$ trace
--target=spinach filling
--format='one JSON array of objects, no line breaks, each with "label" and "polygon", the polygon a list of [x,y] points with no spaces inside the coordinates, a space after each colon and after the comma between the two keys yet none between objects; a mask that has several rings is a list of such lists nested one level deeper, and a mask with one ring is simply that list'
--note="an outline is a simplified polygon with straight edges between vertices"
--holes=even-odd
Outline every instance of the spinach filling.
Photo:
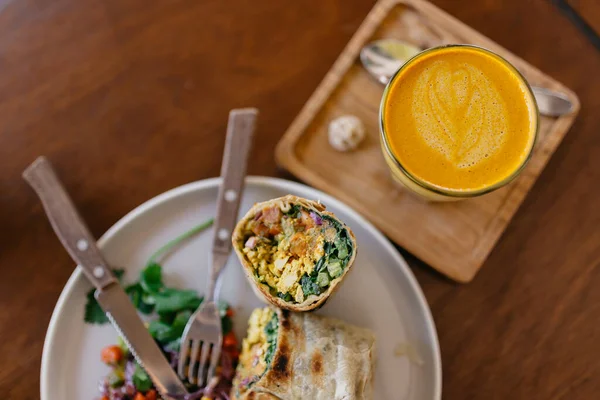
[{"label": "spinach filling", "polygon": [[[354,251],[354,247],[348,231],[343,224],[329,216],[321,214],[299,205],[292,205],[289,211],[283,213],[285,216],[296,219],[302,218],[302,212],[308,213],[312,215],[317,215],[313,218],[321,220],[319,225],[324,224],[335,229],[336,232],[334,241],[325,241],[323,246],[324,254],[316,263],[314,268],[310,274],[306,273],[300,277],[299,284],[305,297],[312,295],[320,295],[328,289],[332,281],[342,275],[350,260]],[[298,303],[291,292],[283,293],[275,288],[260,280],[259,270],[255,269],[254,273],[258,280],[264,285],[268,287],[271,294],[280,298],[287,302]],[[253,235],[249,235],[244,238],[245,242]]]},{"label": "spinach filling", "polygon": [[265,356],[265,361],[267,368],[265,371],[269,369],[275,353],[277,344],[278,324],[279,323],[277,313],[275,313],[265,328],[265,332],[267,340],[268,347]]},{"label": "spinach filling", "polygon": [[[266,337],[267,349],[264,356],[264,359],[266,367],[262,372],[254,376],[248,376],[241,380],[241,383],[235,388],[237,397],[239,397],[241,393],[246,391],[262,378],[270,368],[276,351],[277,343],[277,339],[279,324],[278,316],[276,312],[273,312],[273,315],[264,328],[264,332]],[[239,371],[240,366],[238,365],[237,373],[236,374],[239,379],[240,369]]]},{"label": "spinach filling", "polygon": [[[353,244],[347,230],[337,220],[325,215],[319,217],[336,229],[336,239],[332,242],[325,242],[324,247],[325,254],[317,262],[314,269],[311,274],[304,274],[301,278],[300,283],[303,292],[305,296],[314,295],[319,295],[327,290],[332,280],[341,276],[349,261],[353,253]],[[301,206],[295,205],[285,214],[295,217],[299,217]],[[292,296],[288,293],[277,292],[277,296],[289,302],[293,300]]]}]

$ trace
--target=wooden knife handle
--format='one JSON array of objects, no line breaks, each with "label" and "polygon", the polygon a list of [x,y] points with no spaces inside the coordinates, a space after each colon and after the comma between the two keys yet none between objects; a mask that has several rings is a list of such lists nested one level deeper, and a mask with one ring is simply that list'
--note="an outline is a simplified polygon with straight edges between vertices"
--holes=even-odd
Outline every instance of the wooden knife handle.
[{"label": "wooden knife handle", "polygon": [[117,281],[108,267],[99,250],[93,237],[77,211],[71,200],[48,160],[42,156],[35,160],[23,173],[23,177],[31,186],[39,197],[56,234],[74,261],[82,267],[84,273],[97,289],[101,289]]}]

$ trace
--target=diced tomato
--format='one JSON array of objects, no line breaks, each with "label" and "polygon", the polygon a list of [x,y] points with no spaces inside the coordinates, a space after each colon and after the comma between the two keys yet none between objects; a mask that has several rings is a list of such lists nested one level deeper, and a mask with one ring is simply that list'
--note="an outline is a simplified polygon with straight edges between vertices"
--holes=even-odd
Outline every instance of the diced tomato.
[{"label": "diced tomato", "polygon": [[142,393],[139,392],[135,395],[134,400],[148,400],[145,398],[147,397],[142,394]]},{"label": "diced tomato", "polygon": [[232,308],[230,307],[228,307],[226,312],[226,316],[231,318],[232,317],[234,316],[234,312]]},{"label": "diced tomato", "polygon": [[314,221],[308,212],[304,211],[302,211],[301,214],[301,224],[307,228],[307,229],[312,227],[315,225]]},{"label": "diced tomato", "polygon": [[119,346],[115,345],[111,345],[104,348],[101,352],[101,360],[106,364],[111,365],[115,365],[119,363],[123,358],[123,352]]},{"label": "diced tomato", "polygon": [[267,208],[263,210],[263,220],[268,223],[271,224],[275,224],[280,222],[280,219],[282,214],[280,208],[277,206],[272,206],[274,207]]},{"label": "diced tomato", "polygon": [[223,340],[223,347],[226,348],[236,348],[237,346],[237,339],[233,331],[231,331],[227,334],[226,334]]},{"label": "diced tomato", "polygon": [[268,235],[274,236],[282,232],[281,228],[279,225],[275,225],[270,227],[268,233],[270,234]]},{"label": "diced tomato", "polygon": [[157,392],[153,389],[152,389],[148,391],[145,396],[146,400],[157,400]]},{"label": "diced tomato", "polygon": [[268,234],[269,228],[267,228],[267,226],[259,222],[260,223],[256,223],[252,228],[252,232],[256,235],[265,237]]},{"label": "diced tomato", "polygon": [[104,396],[100,399],[103,400],[111,400],[106,396]]}]

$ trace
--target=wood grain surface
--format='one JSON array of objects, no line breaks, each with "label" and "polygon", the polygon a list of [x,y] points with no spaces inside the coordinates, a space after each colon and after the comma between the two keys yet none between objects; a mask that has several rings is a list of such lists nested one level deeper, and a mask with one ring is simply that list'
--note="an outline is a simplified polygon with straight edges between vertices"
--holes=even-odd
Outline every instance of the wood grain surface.
[{"label": "wood grain surface", "polygon": [[[276,149],[276,159],[278,163],[303,181],[337,197],[364,215],[394,242],[448,277],[464,283],[471,281],[481,267],[573,122],[580,107],[577,96],[558,82],[425,0],[379,0],[284,135]],[[492,50],[508,60],[523,74],[530,84],[560,91],[569,97],[574,106],[574,113],[557,118],[540,116],[535,148],[526,168],[514,182],[487,195],[463,201],[447,203],[429,202],[418,198],[394,181],[382,154],[379,124],[379,107],[384,87],[366,71],[359,60],[360,50],[372,40],[393,38],[424,48],[456,43],[474,44]],[[334,119],[343,115],[356,115],[366,126],[366,138],[357,151],[341,153],[333,149],[328,143],[328,125]]]},{"label": "wood grain surface", "polygon": [[[162,1],[122,0],[0,0],[0,267],[0,394],[4,399],[39,399],[39,368],[44,335],[55,303],[74,266],[57,240],[34,193],[21,178],[21,171],[41,153],[48,156],[96,237],[134,207],[163,191],[188,182],[218,175],[229,109],[254,105],[262,111],[248,173],[279,176],[272,153],[277,142],[372,7],[373,1],[184,0]],[[434,0],[436,4],[574,90],[582,102],[580,115],[476,278],[468,285],[456,285],[405,253],[431,306],[442,348],[443,399],[595,399],[600,391],[600,117],[600,54],[548,0],[496,0],[476,1]],[[600,1],[580,0],[588,21],[597,27],[600,20]]]}]

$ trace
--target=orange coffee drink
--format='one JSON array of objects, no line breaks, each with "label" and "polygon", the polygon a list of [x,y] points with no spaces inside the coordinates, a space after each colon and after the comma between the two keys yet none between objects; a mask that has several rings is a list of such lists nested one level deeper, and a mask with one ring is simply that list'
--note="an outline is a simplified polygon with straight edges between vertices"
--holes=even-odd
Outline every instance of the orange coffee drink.
[{"label": "orange coffee drink", "polygon": [[539,117],[535,99],[526,81],[514,67],[501,57],[485,49],[467,45],[451,45],[423,51],[404,64],[391,79],[384,92],[380,108],[380,126],[383,152],[394,178],[414,192],[431,200],[453,200],[480,195],[499,188],[514,179],[524,167],[531,155],[537,134]]}]

